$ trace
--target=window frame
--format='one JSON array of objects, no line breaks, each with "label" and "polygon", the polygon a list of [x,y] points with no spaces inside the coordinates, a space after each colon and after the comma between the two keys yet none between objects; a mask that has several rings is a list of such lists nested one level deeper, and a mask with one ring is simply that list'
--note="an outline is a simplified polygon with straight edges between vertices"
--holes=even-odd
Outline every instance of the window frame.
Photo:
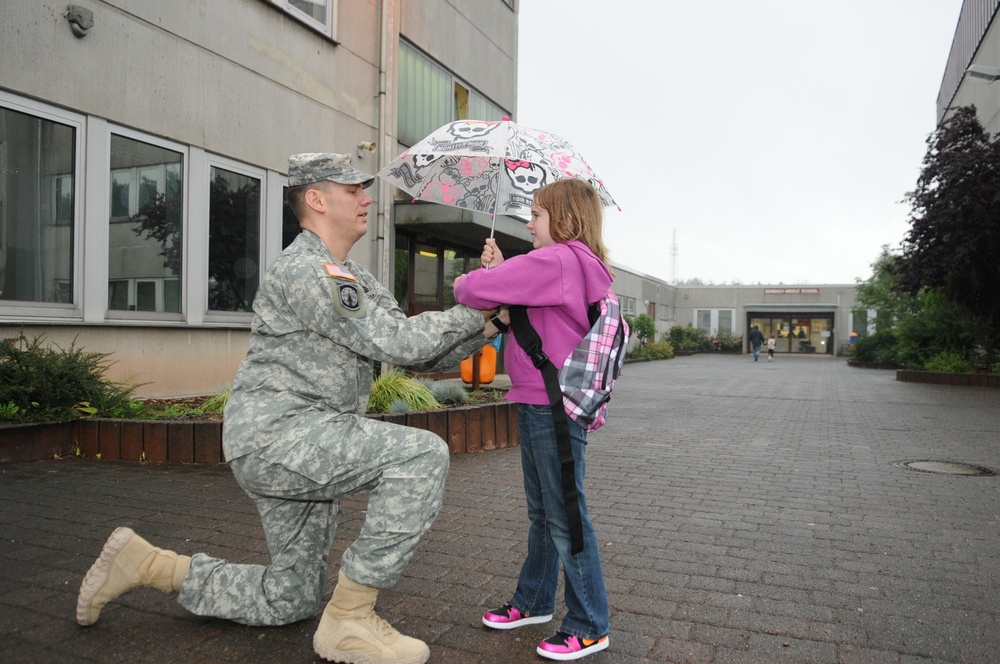
[{"label": "window frame", "polygon": [[270,0],[271,4],[277,7],[305,26],[338,44],[337,18],[339,6],[339,0],[327,0],[326,22],[321,22],[291,4],[289,0]]},{"label": "window frame", "polygon": [[84,237],[84,198],[83,193],[86,189],[84,166],[84,146],[88,127],[87,116],[18,96],[0,90],[0,107],[58,124],[71,127],[74,131],[73,150],[73,219],[70,225],[73,241],[73,249],[71,253],[73,286],[71,302],[67,303],[21,301],[17,300],[0,300],[0,322],[6,322],[11,319],[28,324],[35,320],[49,319],[68,320],[83,318],[83,290],[84,262],[83,257]]},{"label": "window frame", "polygon": [[253,312],[231,312],[208,309],[209,241],[211,202],[210,190],[212,167],[259,180],[260,186],[260,197],[258,209],[258,236],[257,259],[258,288],[265,274],[266,259],[268,204],[268,173],[266,169],[254,167],[247,164],[206,152],[204,162],[204,182],[200,183],[205,189],[203,213],[197,217],[204,220],[203,226],[197,229],[204,241],[200,243],[203,250],[199,252],[200,271],[203,276],[198,282],[199,296],[203,302],[201,309],[203,321],[207,323],[248,325],[252,322]]},{"label": "window frame", "polygon": [[[103,180],[106,184],[104,198],[104,209],[103,222],[107,227],[102,235],[104,240],[103,273],[105,300],[103,304],[103,317],[105,322],[142,322],[185,323],[187,319],[188,281],[185,277],[190,273],[190,249],[197,244],[192,242],[190,235],[192,233],[190,208],[191,202],[191,150],[189,146],[171,141],[140,131],[118,125],[108,124],[105,138],[107,143],[107,160],[103,167],[106,172]],[[119,219],[111,217],[110,189],[112,172],[110,160],[110,148],[112,136],[117,136],[181,154],[181,176],[182,180],[181,205],[181,239],[182,253],[178,275],[172,275],[181,280],[179,312],[169,312],[126,310],[112,310],[107,298],[110,281],[109,271],[110,249],[108,242],[110,224]],[[129,301],[133,301],[137,284],[129,283]],[[130,206],[133,198],[138,201],[138,178],[135,192],[130,192]],[[88,275],[93,279],[98,279],[97,273]]]}]

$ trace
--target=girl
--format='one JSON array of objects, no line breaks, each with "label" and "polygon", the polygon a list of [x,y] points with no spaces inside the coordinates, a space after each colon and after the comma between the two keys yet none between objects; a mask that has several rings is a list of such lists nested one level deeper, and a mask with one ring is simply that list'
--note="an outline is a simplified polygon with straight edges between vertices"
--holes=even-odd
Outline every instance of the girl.
[{"label": "girl", "polygon": [[[541,657],[563,661],[579,659],[609,647],[609,613],[596,535],[587,514],[584,490],[586,431],[570,418],[569,423],[585,549],[573,556],[563,496],[560,463],[550,407],[542,375],[516,342],[508,339],[505,361],[513,385],[506,398],[519,404],[518,422],[524,485],[529,519],[528,549],[512,599],[503,606],[485,613],[482,623],[495,629],[509,629],[552,620],[560,561],[564,570],[566,614],[557,633],[538,644],[537,652]],[[541,338],[546,355],[559,368],[590,328],[587,306],[603,297],[613,281],[602,239],[603,205],[593,185],[578,179],[562,179],[540,189],[535,195],[527,228],[533,238],[533,251],[506,260],[492,239],[486,241],[481,259],[484,267],[455,280],[455,297],[460,303],[482,309],[514,304],[528,306],[529,319]]]}]

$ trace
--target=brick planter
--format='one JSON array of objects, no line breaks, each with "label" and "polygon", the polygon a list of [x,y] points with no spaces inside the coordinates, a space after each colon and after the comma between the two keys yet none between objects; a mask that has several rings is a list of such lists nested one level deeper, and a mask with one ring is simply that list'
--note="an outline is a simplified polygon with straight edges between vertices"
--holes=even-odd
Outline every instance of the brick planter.
[{"label": "brick planter", "polygon": [[63,423],[43,423],[0,426],[0,464],[34,461],[72,454],[73,447],[73,422]]},{"label": "brick planter", "polygon": [[[92,418],[65,423],[48,423],[0,426],[0,464],[33,461],[78,453],[84,457],[133,461],[184,463],[222,463],[222,420],[133,420]],[[518,445],[516,405],[507,402],[438,410],[408,413],[372,414],[371,418],[433,431],[446,441],[452,454],[475,453]]]},{"label": "brick planter", "polygon": [[406,413],[391,413],[368,416],[373,418],[432,431],[446,441],[452,454],[474,453],[517,446],[519,442],[517,431],[517,405],[509,402]]},{"label": "brick planter", "polygon": [[996,374],[964,373],[952,373],[916,370],[896,370],[896,381],[906,382],[925,383],[960,386],[1000,388],[1000,375]]}]

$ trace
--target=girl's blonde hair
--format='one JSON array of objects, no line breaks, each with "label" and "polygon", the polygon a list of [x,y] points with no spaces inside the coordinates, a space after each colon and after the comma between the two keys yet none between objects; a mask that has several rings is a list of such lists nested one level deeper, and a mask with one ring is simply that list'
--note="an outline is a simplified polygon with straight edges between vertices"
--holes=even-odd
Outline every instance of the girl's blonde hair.
[{"label": "girl's blonde hair", "polygon": [[565,178],[551,183],[538,190],[533,201],[549,213],[549,232],[554,242],[565,242],[571,240],[578,240],[585,244],[606,266],[608,262],[608,253],[602,239],[603,219],[603,204],[595,188],[588,182],[574,178]]}]

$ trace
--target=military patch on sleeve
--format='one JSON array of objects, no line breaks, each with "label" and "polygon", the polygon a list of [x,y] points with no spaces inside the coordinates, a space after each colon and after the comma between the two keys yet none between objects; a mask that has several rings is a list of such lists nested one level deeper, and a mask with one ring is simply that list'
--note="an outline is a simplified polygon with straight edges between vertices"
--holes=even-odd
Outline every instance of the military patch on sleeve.
[{"label": "military patch on sleeve", "polygon": [[323,265],[328,275],[332,277],[356,281],[358,278],[345,268],[332,263],[327,263]]},{"label": "military patch on sleeve", "polygon": [[361,305],[361,298],[357,285],[353,283],[343,283],[338,285],[339,300],[342,307],[348,311],[355,312],[359,310]]}]

